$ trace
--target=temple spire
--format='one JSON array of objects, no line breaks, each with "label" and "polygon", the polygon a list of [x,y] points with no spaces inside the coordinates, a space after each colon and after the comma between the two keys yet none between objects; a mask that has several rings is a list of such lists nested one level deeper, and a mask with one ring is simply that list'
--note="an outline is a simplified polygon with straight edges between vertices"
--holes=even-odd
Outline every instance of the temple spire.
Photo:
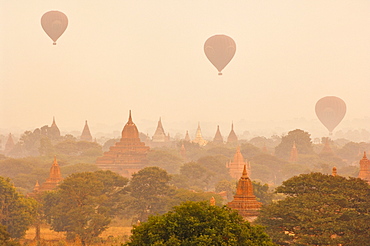
[{"label": "temple spire", "polygon": [[131,110],[129,110],[129,116],[128,123],[133,123],[131,114]]},{"label": "temple spire", "polygon": [[332,170],[332,176],[335,176],[333,177],[337,176],[337,168],[334,166]]}]

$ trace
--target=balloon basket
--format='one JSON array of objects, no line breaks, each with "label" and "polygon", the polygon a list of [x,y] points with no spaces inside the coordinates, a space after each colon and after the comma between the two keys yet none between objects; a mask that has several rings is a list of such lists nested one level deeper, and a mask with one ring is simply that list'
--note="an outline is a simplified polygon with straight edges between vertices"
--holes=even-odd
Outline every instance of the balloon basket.
[{"label": "balloon basket", "polygon": [[56,45],[56,42],[54,42],[53,45]]},{"label": "balloon basket", "polygon": [[218,75],[222,75],[221,71],[220,73],[219,71]]}]

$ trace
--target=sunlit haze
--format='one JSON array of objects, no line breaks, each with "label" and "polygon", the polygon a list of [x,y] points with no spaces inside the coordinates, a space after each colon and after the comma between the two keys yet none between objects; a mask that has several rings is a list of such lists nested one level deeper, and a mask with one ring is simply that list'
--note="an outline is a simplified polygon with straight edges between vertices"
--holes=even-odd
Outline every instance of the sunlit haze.
[{"label": "sunlit haze", "polygon": [[[137,0],[133,1],[111,0],[107,1],[43,0],[0,0],[0,134],[6,135],[10,132],[20,133],[52,123],[53,116],[62,133],[81,132],[87,119],[93,136],[99,133],[114,134],[121,131],[128,118],[129,109],[139,131],[153,135],[158,119],[162,118],[163,128],[173,136],[177,134],[184,135],[187,129],[192,136],[199,122],[205,137],[213,137],[219,124],[222,135],[228,135],[233,121],[235,133],[246,138],[256,135],[280,135],[297,128],[310,132],[315,136],[326,136],[328,132],[315,116],[315,103],[324,96],[337,96],[347,103],[347,115],[333,132],[361,129],[370,130],[369,104],[370,58],[370,1],[318,0],[245,1],[197,0],[176,1],[170,0],[146,1]],[[235,55],[220,75],[204,54],[203,47],[205,41],[214,34],[224,34],[234,38],[236,45]],[[40,24],[41,15],[50,10],[57,10],[66,14],[69,21],[67,29],[54,46],[52,40],[46,35]]]}]

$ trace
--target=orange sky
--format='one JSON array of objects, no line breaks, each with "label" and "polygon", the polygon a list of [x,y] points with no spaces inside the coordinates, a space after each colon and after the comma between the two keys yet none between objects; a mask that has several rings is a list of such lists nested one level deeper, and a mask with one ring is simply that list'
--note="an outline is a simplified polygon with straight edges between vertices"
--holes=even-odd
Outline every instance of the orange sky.
[{"label": "orange sky", "polygon": [[[350,127],[353,120],[367,118],[370,107],[367,99],[370,76],[370,1],[317,0],[241,1],[211,0],[207,1],[191,0],[124,1],[120,0],[97,1],[53,0],[0,0],[0,135],[14,128],[28,130],[50,124],[54,115],[60,128],[81,131],[86,119],[93,130],[103,131],[105,126],[120,126],[117,130],[121,130],[131,108],[140,131],[151,133],[159,117],[163,119],[165,130],[184,128],[196,128],[198,122],[203,122],[213,134],[218,123],[226,134],[233,120],[240,133],[253,128],[258,130],[261,125],[278,129],[286,127],[301,128],[306,125],[294,124],[294,119],[306,119],[310,125],[326,132],[315,116],[314,107],[317,100],[328,95],[338,96],[347,103],[347,114],[343,124],[337,128]],[[220,76],[204,55],[203,46],[206,39],[214,34],[226,34],[234,39],[237,47],[235,56]],[[69,26],[55,47],[42,29],[40,23],[41,15],[50,10],[60,10],[69,17]]]}]

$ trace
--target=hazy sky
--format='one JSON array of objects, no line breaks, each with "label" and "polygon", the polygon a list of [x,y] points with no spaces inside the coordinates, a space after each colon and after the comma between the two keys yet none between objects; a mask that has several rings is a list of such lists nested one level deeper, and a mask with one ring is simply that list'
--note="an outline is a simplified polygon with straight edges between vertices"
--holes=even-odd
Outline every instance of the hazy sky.
[{"label": "hazy sky", "polygon": [[[303,118],[326,131],[316,119],[314,108],[316,101],[325,96],[332,95],[342,98],[347,104],[346,124],[357,118],[364,119],[370,110],[369,95],[370,69],[370,0],[278,0],[239,1],[223,0],[158,0],[154,1],[96,0],[85,1],[67,0],[0,0],[0,129],[19,129],[30,130],[50,123],[55,115],[60,130],[67,129],[81,131],[86,119],[92,129],[102,131],[99,126],[117,126],[117,131],[121,130],[128,117],[128,110],[132,110],[134,121],[141,131],[153,134],[157,119],[161,116],[166,131],[180,126],[190,129],[196,127],[198,122],[208,124],[210,132],[215,133],[217,124],[223,124],[221,130],[225,136],[229,132],[231,121],[236,123],[235,127],[240,134],[259,124],[273,128],[284,127],[283,122]],[[235,56],[220,76],[204,54],[203,47],[205,40],[214,34],[226,34],[234,39],[237,46]],[[66,31],[53,47],[52,41],[44,32],[40,23],[41,16],[49,10],[58,10],[68,15],[69,23]],[[291,129],[302,127],[298,125]]]}]

